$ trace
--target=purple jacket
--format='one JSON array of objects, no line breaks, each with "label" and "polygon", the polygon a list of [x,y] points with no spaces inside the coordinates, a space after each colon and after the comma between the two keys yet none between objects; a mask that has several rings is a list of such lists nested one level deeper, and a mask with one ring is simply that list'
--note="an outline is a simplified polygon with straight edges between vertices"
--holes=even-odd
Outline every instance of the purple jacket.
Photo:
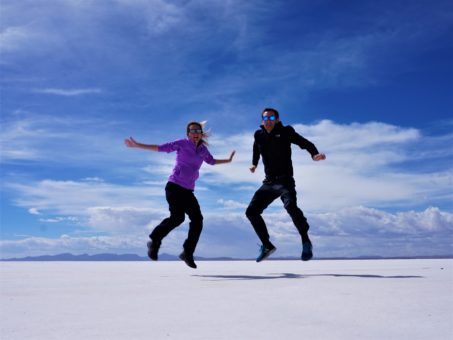
[{"label": "purple jacket", "polygon": [[195,182],[199,176],[199,170],[203,162],[204,161],[212,166],[216,162],[206,146],[202,144],[196,147],[193,142],[188,139],[181,139],[175,141],[159,145],[158,146],[158,152],[171,152],[176,151],[176,164],[168,180],[190,190],[194,190],[195,186]]}]

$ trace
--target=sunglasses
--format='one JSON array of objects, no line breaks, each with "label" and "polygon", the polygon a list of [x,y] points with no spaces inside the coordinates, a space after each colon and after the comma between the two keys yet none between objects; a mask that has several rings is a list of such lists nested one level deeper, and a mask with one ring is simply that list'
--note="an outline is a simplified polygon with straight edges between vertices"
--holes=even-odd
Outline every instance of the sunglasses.
[{"label": "sunglasses", "polygon": [[198,134],[202,134],[203,132],[203,130],[201,129],[189,129],[189,133]]},{"label": "sunglasses", "polygon": [[262,116],[263,121],[275,121],[276,117],[273,115],[271,116]]}]

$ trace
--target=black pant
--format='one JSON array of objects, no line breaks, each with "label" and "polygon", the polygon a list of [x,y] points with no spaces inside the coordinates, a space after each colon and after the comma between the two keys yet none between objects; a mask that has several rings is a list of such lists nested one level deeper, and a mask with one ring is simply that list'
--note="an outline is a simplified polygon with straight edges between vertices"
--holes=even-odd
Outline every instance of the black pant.
[{"label": "black pant", "polygon": [[246,215],[263,245],[267,248],[273,247],[268,232],[266,225],[261,215],[266,208],[277,198],[280,197],[288,213],[302,238],[302,242],[305,242],[309,240],[308,235],[309,225],[302,211],[297,205],[297,194],[295,188],[295,183],[293,177],[275,181],[265,181],[261,187],[255,193],[246,211]]},{"label": "black pant", "polygon": [[183,245],[185,253],[193,254],[199,239],[202,230],[203,220],[199,204],[192,190],[186,189],[172,182],[168,182],[165,188],[167,201],[169,205],[170,217],[165,219],[154,229],[150,235],[150,238],[154,241],[160,241],[174,229],[183,223],[185,219],[185,214],[187,214],[190,220],[188,236]]}]

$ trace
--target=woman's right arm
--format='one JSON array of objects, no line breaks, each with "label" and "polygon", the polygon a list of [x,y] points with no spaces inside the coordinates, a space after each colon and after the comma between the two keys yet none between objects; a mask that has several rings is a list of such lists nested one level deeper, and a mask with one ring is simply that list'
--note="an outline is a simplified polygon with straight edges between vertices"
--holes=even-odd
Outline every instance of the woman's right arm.
[{"label": "woman's right arm", "polygon": [[126,146],[133,148],[139,148],[152,151],[158,151],[158,145],[152,144],[143,144],[136,141],[131,137],[127,139],[125,139],[124,143],[125,141]]}]

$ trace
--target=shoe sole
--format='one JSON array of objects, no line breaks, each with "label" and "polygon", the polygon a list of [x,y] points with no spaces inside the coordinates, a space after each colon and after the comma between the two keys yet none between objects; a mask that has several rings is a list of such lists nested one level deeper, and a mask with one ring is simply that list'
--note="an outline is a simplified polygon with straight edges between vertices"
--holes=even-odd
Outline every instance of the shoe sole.
[{"label": "shoe sole", "polygon": [[263,261],[265,260],[272,254],[276,251],[276,248],[274,248],[268,252],[263,258],[259,260],[258,258],[256,261],[257,263],[258,261],[258,263]]}]

